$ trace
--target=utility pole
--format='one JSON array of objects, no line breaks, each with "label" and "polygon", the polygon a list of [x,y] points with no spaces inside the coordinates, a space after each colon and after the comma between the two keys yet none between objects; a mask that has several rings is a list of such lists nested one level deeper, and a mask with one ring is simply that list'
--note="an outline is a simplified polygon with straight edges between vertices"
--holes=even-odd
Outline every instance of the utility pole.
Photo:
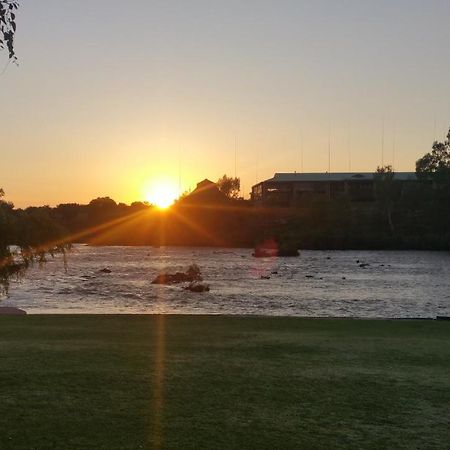
[{"label": "utility pole", "polygon": [[328,135],[328,174],[332,173],[331,172],[331,120],[329,124]]},{"label": "utility pole", "polygon": [[348,140],[347,144],[348,148],[348,170],[350,174],[351,172],[351,125],[349,121],[348,132]]},{"label": "utility pole", "polygon": [[236,179],[237,175],[237,136],[235,136],[234,156],[234,176]]},{"label": "utility pole", "polygon": [[257,148],[256,153],[256,159],[255,176],[255,184],[259,183],[258,182],[258,171],[259,157],[259,153]]},{"label": "utility pole", "polygon": [[304,155],[303,138],[303,133],[301,133],[300,138],[300,153],[301,173],[304,173]]},{"label": "utility pole", "polygon": [[181,145],[179,145],[178,152],[178,179],[179,183],[178,192],[180,196],[182,192],[181,191]]},{"label": "utility pole", "polygon": [[393,170],[395,170],[396,160],[396,125],[394,122],[393,133],[393,139],[392,158],[392,166]]}]

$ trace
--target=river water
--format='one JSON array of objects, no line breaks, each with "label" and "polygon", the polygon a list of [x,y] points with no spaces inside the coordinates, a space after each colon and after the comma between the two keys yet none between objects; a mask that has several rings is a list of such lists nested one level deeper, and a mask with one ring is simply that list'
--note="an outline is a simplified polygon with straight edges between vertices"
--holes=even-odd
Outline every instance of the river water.
[{"label": "river water", "polygon": [[[229,314],[326,317],[395,318],[450,316],[450,254],[441,252],[389,251],[302,251],[299,258],[253,258],[250,249],[118,247],[94,247],[77,244],[69,255],[67,272],[60,256],[41,267],[37,266],[30,269],[23,280],[12,284],[9,298],[1,300],[1,306],[14,306],[25,309],[29,313],[133,313],[200,314]],[[201,269],[205,281],[212,288],[208,293],[192,293],[184,290],[182,285],[164,286],[150,283],[162,271],[184,271],[195,262]],[[105,268],[112,273],[99,272]]]}]

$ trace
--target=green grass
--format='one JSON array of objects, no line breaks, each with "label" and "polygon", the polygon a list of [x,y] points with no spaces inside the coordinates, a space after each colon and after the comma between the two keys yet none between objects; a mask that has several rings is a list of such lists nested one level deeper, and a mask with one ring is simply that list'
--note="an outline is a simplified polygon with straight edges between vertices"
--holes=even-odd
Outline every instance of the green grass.
[{"label": "green grass", "polygon": [[450,323],[430,321],[365,321],[270,318],[168,316],[27,316],[23,317],[0,317],[0,449],[151,449],[313,449],[317,448],[424,449],[450,448]]}]

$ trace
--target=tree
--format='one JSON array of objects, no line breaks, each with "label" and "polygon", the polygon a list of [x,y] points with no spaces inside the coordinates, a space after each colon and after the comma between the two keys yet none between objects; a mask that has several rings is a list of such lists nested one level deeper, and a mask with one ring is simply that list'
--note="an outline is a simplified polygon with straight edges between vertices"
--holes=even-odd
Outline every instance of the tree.
[{"label": "tree", "polygon": [[108,210],[113,209],[117,206],[117,204],[114,200],[109,197],[98,197],[98,198],[91,200],[89,204],[89,207],[100,209]]},{"label": "tree", "polygon": [[432,151],[426,154],[416,162],[416,173],[418,178],[424,180],[432,180],[439,184],[446,184],[450,183],[450,128],[446,140],[443,142],[433,142]]},{"label": "tree", "polygon": [[6,47],[9,53],[9,59],[13,61],[17,61],[14,46],[14,40],[16,29],[16,16],[15,11],[18,9],[19,3],[18,1],[8,0],[0,0],[0,49],[4,49]]},{"label": "tree", "polygon": [[0,187],[0,296],[6,292],[8,288],[11,276],[18,272],[18,268],[14,263],[10,247],[10,244],[13,237],[12,235],[15,221],[12,212],[13,205],[3,200],[4,196],[4,191]]},{"label": "tree", "polygon": [[13,204],[4,200],[4,191],[0,187],[0,296],[8,292],[10,278],[19,276],[35,261],[44,262],[48,254],[62,253],[65,259],[65,252],[70,246],[65,239],[66,231],[55,219],[50,207],[36,208],[29,208],[25,210],[15,210]]},{"label": "tree", "polygon": [[426,154],[416,162],[416,174],[418,179],[423,181],[421,188],[423,199],[422,205],[424,218],[428,224],[428,228],[433,230],[434,233],[441,236],[449,234],[450,224],[450,129],[447,134],[446,139],[442,142],[435,141],[432,147],[432,151]]},{"label": "tree", "polygon": [[228,198],[235,199],[239,199],[240,187],[240,178],[236,177],[229,177],[225,174],[216,183],[219,190],[225,194]]},{"label": "tree", "polygon": [[385,212],[391,233],[394,233],[394,225],[392,217],[394,206],[399,194],[399,187],[394,180],[395,174],[391,165],[386,165],[381,167],[377,167],[374,177],[375,195],[381,207]]}]

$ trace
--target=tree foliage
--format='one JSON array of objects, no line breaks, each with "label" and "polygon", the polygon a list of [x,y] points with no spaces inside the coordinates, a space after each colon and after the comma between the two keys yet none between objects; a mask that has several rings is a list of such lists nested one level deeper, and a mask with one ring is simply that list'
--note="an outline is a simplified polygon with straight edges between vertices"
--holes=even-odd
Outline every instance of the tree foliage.
[{"label": "tree foliage", "polygon": [[13,256],[9,245],[12,239],[12,232],[15,222],[12,212],[13,205],[3,200],[4,196],[4,191],[0,187],[0,297],[5,291],[6,293],[9,284],[9,280],[12,275],[19,272],[18,268],[14,263]]},{"label": "tree foliage", "polygon": [[433,142],[432,151],[426,154],[416,162],[416,173],[419,179],[429,179],[439,183],[446,182],[447,184],[450,180],[450,129],[444,142]]},{"label": "tree foliage", "polygon": [[235,199],[239,199],[240,187],[240,178],[236,177],[229,177],[225,174],[216,183],[219,190],[225,194],[228,198]]},{"label": "tree foliage", "polygon": [[4,200],[4,191],[0,188],[0,296],[8,292],[9,283],[12,277],[18,277],[35,261],[43,263],[48,255],[52,256],[56,253],[65,253],[69,246],[64,239],[66,232],[62,225],[55,219],[52,209],[48,207],[36,208],[29,208],[25,210],[15,210],[13,204]]},{"label": "tree foliage", "polygon": [[15,61],[17,60],[14,47],[14,40],[16,29],[16,10],[18,9],[19,3],[18,1],[6,0],[0,0],[0,49],[6,48],[9,54],[9,59]]}]

